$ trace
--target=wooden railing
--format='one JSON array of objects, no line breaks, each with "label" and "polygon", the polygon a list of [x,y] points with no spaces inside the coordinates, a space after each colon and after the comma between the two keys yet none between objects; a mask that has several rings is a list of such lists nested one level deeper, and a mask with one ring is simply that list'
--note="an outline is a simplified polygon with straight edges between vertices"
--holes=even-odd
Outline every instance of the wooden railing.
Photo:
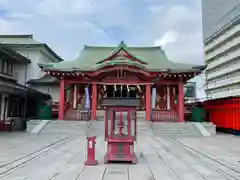
[{"label": "wooden railing", "polygon": [[151,121],[156,122],[177,122],[178,120],[178,116],[176,111],[170,110],[171,111],[163,110],[152,110],[151,115]]},{"label": "wooden railing", "polygon": [[72,120],[85,121],[89,121],[91,116],[91,110],[79,110],[69,109],[65,112],[65,116],[64,120]]},{"label": "wooden railing", "polygon": [[[59,106],[59,102],[53,102],[52,105],[52,115],[54,118],[58,118]],[[64,105],[64,113],[67,112],[70,107],[70,102],[65,102]]]}]

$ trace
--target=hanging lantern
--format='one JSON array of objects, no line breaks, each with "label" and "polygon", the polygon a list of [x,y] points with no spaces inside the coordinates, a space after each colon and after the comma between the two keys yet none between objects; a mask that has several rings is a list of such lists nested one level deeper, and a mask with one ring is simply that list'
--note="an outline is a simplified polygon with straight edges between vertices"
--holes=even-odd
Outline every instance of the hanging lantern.
[{"label": "hanging lantern", "polygon": [[117,88],[115,84],[114,87],[114,91],[117,91]]},{"label": "hanging lantern", "polygon": [[129,93],[130,90],[128,84],[127,86],[127,90]]},{"label": "hanging lantern", "polygon": [[105,85],[103,85],[104,91],[108,90],[107,89]]}]

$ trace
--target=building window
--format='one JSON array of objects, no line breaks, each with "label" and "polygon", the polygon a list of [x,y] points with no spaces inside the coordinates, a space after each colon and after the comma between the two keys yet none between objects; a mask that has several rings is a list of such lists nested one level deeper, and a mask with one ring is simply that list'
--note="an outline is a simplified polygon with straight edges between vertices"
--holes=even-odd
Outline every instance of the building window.
[{"label": "building window", "polygon": [[12,76],[13,72],[13,67],[14,69],[13,65],[14,64],[10,62],[3,59],[2,60],[0,63],[0,69],[1,73],[11,76]]},{"label": "building window", "polygon": [[0,57],[0,72],[2,72],[3,59]]},{"label": "building window", "polygon": [[1,63],[2,65],[1,73],[5,74],[4,73],[4,68],[6,63],[4,59],[3,59]]},{"label": "building window", "polygon": [[194,98],[195,96],[195,88],[193,87],[185,87],[186,89],[185,93],[185,97],[190,97]]},{"label": "building window", "polygon": [[8,70],[7,74],[11,76],[12,76],[13,72],[13,64],[12,63],[8,63]]}]

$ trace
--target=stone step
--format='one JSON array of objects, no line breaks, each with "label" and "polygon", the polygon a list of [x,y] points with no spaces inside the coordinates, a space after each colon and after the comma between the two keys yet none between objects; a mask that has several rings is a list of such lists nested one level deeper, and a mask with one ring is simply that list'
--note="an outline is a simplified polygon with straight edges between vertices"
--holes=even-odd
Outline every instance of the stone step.
[{"label": "stone step", "polygon": [[206,122],[202,123],[202,124],[207,131],[212,135],[215,135],[216,133],[216,125],[210,122]]},{"label": "stone step", "polygon": [[193,123],[153,123],[151,127],[152,127],[153,133],[157,136],[164,136],[179,137],[183,137],[187,136],[192,137],[190,136],[194,137],[197,136],[201,137],[202,135],[198,129],[197,129]]},{"label": "stone step", "polygon": [[[184,136],[202,136],[198,129],[195,127],[193,123],[153,123],[145,121],[141,121],[143,122],[137,124],[137,132],[139,133],[143,132],[144,133],[152,133],[158,136],[165,136],[163,135],[176,137],[177,136],[181,137]],[[87,130],[88,124],[88,122],[68,121],[52,121],[40,132],[43,134],[85,134]],[[91,131],[100,134],[104,134],[105,130],[104,122],[102,121],[94,121],[94,123],[91,127]]]},{"label": "stone step", "polygon": [[42,120],[31,120],[27,121],[27,132],[31,132],[41,121]]},{"label": "stone step", "polygon": [[[78,121],[51,121],[41,132],[41,134],[48,135],[85,135],[87,130],[88,124],[88,122]],[[95,125],[92,129],[92,132],[99,134],[103,134],[104,130],[104,122],[99,122],[95,121],[94,124]]]}]

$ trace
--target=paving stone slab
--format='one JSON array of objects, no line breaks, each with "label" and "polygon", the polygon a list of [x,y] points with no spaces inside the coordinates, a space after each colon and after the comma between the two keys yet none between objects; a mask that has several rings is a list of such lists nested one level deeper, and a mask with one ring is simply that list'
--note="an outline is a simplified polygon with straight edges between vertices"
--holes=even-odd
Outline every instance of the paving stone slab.
[{"label": "paving stone slab", "polygon": [[[102,135],[97,137],[96,151],[96,157],[99,161],[99,165],[91,167],[85,167],[84,162],[86,158],[86,137],[82,135],[70,136],[72,135],[40,135],[38,136],[29,134],[9,133],[0,136],[0,143],[5,145],[1,146],[0,157],[0,172],[4,173],[7,168],[12,167],[11,171],[0,176],[0,180],[77,180],[121,180],[180,180],[226,180],[233,180],[240,179],[240,163],[238,163],[240,155],[240,146],[239,139],[233,136],[215,136],[204,138],[193,137],[172,139],[165,137],[156,137],[151,134],[138,134],[137,143],[135,147],[137,156],[139,161],[137,165],[123,164],[103,164],[103,157],[106,151],[106,144]],[[36,156],[36,151],[46,148],[48,145],[66,137],[66,142],[57,144],[50,150],[31,160],[32,156]],[[23,161],[18,161],[19,166],[15,167],[12,162],[22,158],[26,158],[31,159],[26,163],[20,163]],[[184,145],[192,147],[187,149]],[[203,154],[198,154],[199,150]]]}]

